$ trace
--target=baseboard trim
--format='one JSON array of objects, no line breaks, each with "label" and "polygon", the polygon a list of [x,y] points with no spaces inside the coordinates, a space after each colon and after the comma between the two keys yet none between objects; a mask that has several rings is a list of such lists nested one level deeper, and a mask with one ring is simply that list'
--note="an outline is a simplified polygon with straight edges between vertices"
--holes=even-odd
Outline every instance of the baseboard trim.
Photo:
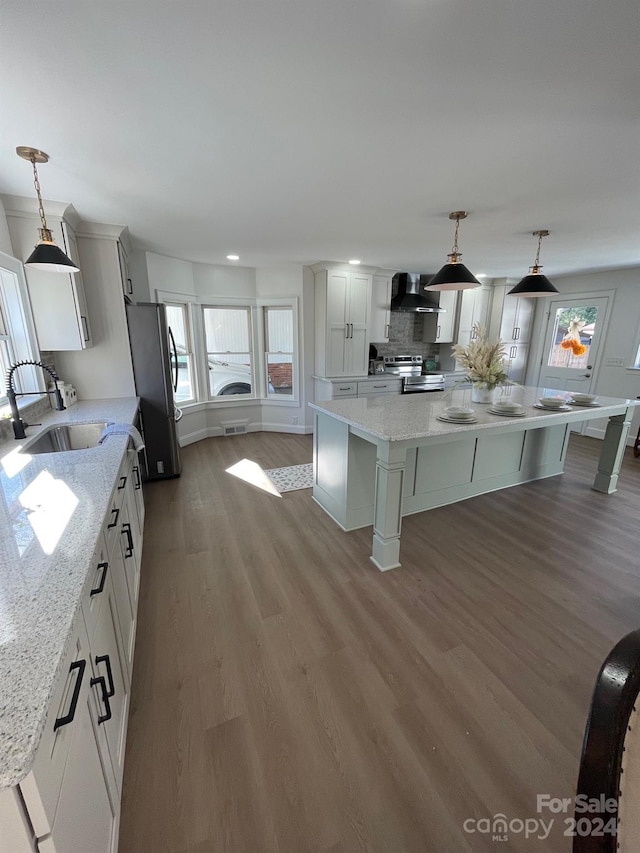
[{"label": "baseboard trim", "polygon": [[261,431],[271,432],[275,432],[297,434],[312,434],[312,426],[303,424],[289,425],[274,423],[263,423],[261,427]]},{"label": "baseboard trim", "polygon": [[[263,431],[268,432],[275,432],[295,434],[312,434],[312,426],[302,425],[260,424],[247,424],[246,433]],[[223,429],[221,426],[203,428],[180,436],[179,442],[181,448],[208,438],[219,437],[224,436]]]}]

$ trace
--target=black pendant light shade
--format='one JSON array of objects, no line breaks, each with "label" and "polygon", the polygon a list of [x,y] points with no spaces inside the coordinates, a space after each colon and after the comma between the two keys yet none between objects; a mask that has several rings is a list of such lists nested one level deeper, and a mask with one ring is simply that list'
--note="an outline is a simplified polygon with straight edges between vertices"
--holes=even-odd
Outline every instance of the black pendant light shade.
[{"label": "black pendant light shade", "polygon": [[529,297],[542,297],[559,292],[549,280],[546,276],[541,273],[532,273],[527,275],[516,285],[508,292],[508,295],[519,295]]},{"label": "black pendant light shade", "polygon": [[37,149],[20,146],[15,149],[18,156],[31,162],[34,175],[34,183],[38,200],[38,207],[42,225],[40,229],[40,239],[34,250],[25,262],[25,267],[32,269],[37,269],[50,272],[67,273],[79,272],[79,268],[54,242],[51,231],[47,226],[41,195],[36,163],[47,163],[49,158],[47,154]]},{"label": "black pendant light shade", "polygon": [[541,268],[539,262],[541,243],[543,237],[548,236],[550,232],[544,228],[544,230],[533,231],[533,235],[538,237],[538,245],[536,257],[533,266],[529,268],[529,273],[513,288],[507,294],[530,298],[547,296],[559,292],[546,276],[540,272]]},{"label": "black pendant light shade", "polygon": [[25,262],[25,267],[33,269],[38,269],[52,272],[71,273],[80,271],[73,261],[52,241],[42,240],[36,246],[33,252]]},{"label": "black pendant light shade", "polygon": [[451,290],[458,290],[474,288],[481,284],[473,275],[463,263],[452,261],[444,265],[429,281],[425,288],[427,290],[436,290],[440,291]]},{"label": "black pendant light shade", "polygon": [[466,211],[455,211],[449,214],[449,219],[456,221],[454,244],[451,252],[448,256],[449,260],[429,281],[424,290],[435,291],[445,291],[471,289],[480,286],[480,283],[460,260],[461,255],[458,250],[458,239],[459,221],[468,215]]}]

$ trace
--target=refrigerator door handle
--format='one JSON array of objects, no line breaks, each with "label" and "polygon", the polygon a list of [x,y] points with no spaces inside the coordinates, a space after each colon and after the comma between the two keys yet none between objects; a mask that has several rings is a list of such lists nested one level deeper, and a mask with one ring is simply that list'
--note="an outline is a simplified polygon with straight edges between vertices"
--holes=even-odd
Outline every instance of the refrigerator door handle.
[{"label": "refrigerator door handle", "polygon": [[173,389],[175,393],[177,391],[178,379],[178,356],[177,349],[174,337],[170,326],[168,326],[168,332],[170,340],[171,348],[171,359],[173,363],[174,374],[173,383]]}]

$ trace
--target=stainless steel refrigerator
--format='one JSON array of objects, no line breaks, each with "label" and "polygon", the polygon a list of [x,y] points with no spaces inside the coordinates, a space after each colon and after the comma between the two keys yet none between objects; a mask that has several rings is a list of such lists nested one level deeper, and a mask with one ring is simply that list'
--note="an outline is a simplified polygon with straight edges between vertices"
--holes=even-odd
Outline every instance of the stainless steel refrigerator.
[{"label": "stainless steel refrigerator", "polygon": [[178,369],[178,357],[173,336],[167,322],[165,305],[153,303],[126,304],[131,353],[137,395],[141,398],[141,423],[145,446],[146,479],[152,480],[180,476],[181,464],[176,424],[182,414],[174,403],[174,392],[177,387]]}]

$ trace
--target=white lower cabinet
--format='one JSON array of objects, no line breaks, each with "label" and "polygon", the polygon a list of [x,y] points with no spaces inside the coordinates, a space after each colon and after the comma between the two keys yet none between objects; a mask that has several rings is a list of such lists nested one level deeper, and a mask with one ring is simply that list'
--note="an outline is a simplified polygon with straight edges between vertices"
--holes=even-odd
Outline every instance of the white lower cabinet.
[{"label": "white lower cabinet", "polygon": [[15,788],[0,790],[0,850],[12,853],[116,853],[125,752],[142,543],[143,502],[134,469],[138,455],[128,451],[117,478],[102,532],[98,539],[65,660],[50,703],[48,714],[32,770]]},{"label": "white lower cabinet", "polygon": [[401,394],[402,380],[394,378],[390,379],[381,375],[379,378],[370,377],[366,379],[343,381],[316,378],[315,385],[315,401],[320,402],[336,399],[342,399],[389,394]]}]

